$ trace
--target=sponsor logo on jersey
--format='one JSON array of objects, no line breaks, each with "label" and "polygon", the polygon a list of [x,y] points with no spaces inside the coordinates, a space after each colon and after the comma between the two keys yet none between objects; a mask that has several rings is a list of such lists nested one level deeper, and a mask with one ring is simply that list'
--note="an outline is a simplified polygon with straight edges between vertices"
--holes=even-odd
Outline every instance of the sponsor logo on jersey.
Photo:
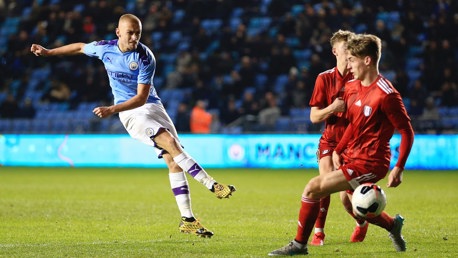
[{"label": "sponsor logo on jersey", "polygon": [[358,100],[355,104],[355,105],[360,107],[362,105],[361,100]]},{"label": "sponsor logo on jersey", "polygon": [[130,70],[137,70],[138,68],[138,63],[136,62],[131,62],[129,65]]},{"label": "sponsor logo on jersey", "polygon": [[136,79],[135,75],[119,72],[107,70],[108,75],[112,77],[117,80],[121,81],[128,82],[131,80],[135,80]]}]

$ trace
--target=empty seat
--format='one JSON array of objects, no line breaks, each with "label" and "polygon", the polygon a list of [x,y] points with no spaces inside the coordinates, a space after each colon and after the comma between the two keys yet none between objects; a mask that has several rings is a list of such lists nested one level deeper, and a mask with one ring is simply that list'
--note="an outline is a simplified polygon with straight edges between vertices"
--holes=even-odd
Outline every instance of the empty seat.
[{"label": "empty seat", "polygon": [[206,19],[201,21],[201,25],[204,30],[209,34],[213,34],[219,31],[223,23],[221,19]]},{"label": "empty seat", "polygon": [[172,21],[174,24],[178,24],[181,23],[185,15],[186,14],[184,10],[180,9],[176,9],[178,10],[175,10],[173,16]]},{"label": "empty seat", "polygon": [[230,16],[235,17],[240,17],[243,13],[244,12],[243,8],[234,8],[232,12],[232,15]]},{"label": "empty seat", "polygon": [[294,129],[291,126],[291,119],[288,117],[279,117],[276,121],[275,127],[275,131],[280,132],[290,132]]},{"label": "empty seat", "polygon": [[31,126],[31,132],[34,133],[48,133],[50,130],[50,119],[44,119],[36,118],[32,121]]},{"label": "empty seat", "polygon": [[305,118],[309,119],[310,117],[310,108],[291,108],[290,111],[290,116],[296,118],[296,117],[301,118]]},{"label": "empty seat", "polygon": [[10,130],[13,133],[27,133],[30,131],[31,127],[31,120],[29,119],[13,119],[12,122]]},{"label": "empty seat", "polygon": [[0,119],[0,133],[5,134],[5,133],[9,133],[9,132],[11,125],[11,120],[7,119]]},{"label": "empty seat", "polygon": [[293,5],[291,9],[291,11],[292,15],[297,16],[299,14],[304,11],[304,5],[298,4],[297,5]]},{"label": "empty seat", "polygon": [[309,49],[298,49],[293,52],[293,54],[296,60],[299,62],[301,61],[310,59],[311,55],[312,55],[312,51]]},{"label": "empty seat", "polygon": [[268,79],[267,75],[263,74],[257,74],[255,78],[255,86],[259,89],[264,89],[266,86],[266,82],[267,84]]},{"label": "empty seat", "polygon": [[274,87],[274,91],[277,93],[282,93],[284,90],[285,86],[288,81],[288,75],[284,74],[277,76]]}]

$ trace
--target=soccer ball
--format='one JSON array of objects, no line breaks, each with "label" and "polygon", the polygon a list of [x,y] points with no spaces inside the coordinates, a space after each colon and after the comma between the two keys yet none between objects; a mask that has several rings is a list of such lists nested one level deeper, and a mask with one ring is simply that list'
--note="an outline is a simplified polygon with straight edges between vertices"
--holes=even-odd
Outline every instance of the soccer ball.
[{"label": "soccer ball", "polygon": [[373,183],[363,183],[357,187],[354,191],[352,199],[352,203],[353,213],[357,216],[363,218],[372,218],[377,216],[381,214],[384,209],[386,205],[386,196],[384,192],[381,187]]}]

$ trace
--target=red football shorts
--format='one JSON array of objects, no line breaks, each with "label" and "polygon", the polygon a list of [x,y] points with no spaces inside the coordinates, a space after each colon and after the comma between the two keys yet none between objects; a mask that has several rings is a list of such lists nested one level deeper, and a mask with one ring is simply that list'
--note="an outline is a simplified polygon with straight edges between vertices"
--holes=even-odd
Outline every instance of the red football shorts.
[{"label": "red football shorts", "polygon": [[328,156],[332,156],[332,152],[333,152],[336,146],[335,144],[329,144],[320,142],[318,148],[317,155],[317,159],[319,160],[324,157]]},{"label": "red football shorts", "polygon": [[[384,178],[388,172],[388,168],[384,166],[376,167],[378,166],[372,166],[370,167],[358,164],[348,163],[350,164],[345,164],[340,167],[344,175],[351,186],[354,189],[361,184],[366,182],[375,183]],[[352,193],[352,190],[347,192]]]}]

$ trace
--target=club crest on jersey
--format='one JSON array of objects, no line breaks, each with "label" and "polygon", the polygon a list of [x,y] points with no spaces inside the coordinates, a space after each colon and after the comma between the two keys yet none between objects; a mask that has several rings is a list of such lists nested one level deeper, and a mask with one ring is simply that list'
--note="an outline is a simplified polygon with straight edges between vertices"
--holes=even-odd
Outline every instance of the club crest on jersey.
[{"label": "club crest on jersey", "polygon": [[136,62],[131,62],[129,65],[130,70],[137,70],[138,68],[138,63]]},{"label": "club crest on jersey", "polygon": [[365,107],[364,105],[364,114],[366,117],[371,115],[372,111],[372,108],[371,107],[366,105]]},{"label": "club crest on jersey", "polygon": [[151,128],[146,128],[145,132],[148,137],[150,138],[155,135],[154,130]]}]

